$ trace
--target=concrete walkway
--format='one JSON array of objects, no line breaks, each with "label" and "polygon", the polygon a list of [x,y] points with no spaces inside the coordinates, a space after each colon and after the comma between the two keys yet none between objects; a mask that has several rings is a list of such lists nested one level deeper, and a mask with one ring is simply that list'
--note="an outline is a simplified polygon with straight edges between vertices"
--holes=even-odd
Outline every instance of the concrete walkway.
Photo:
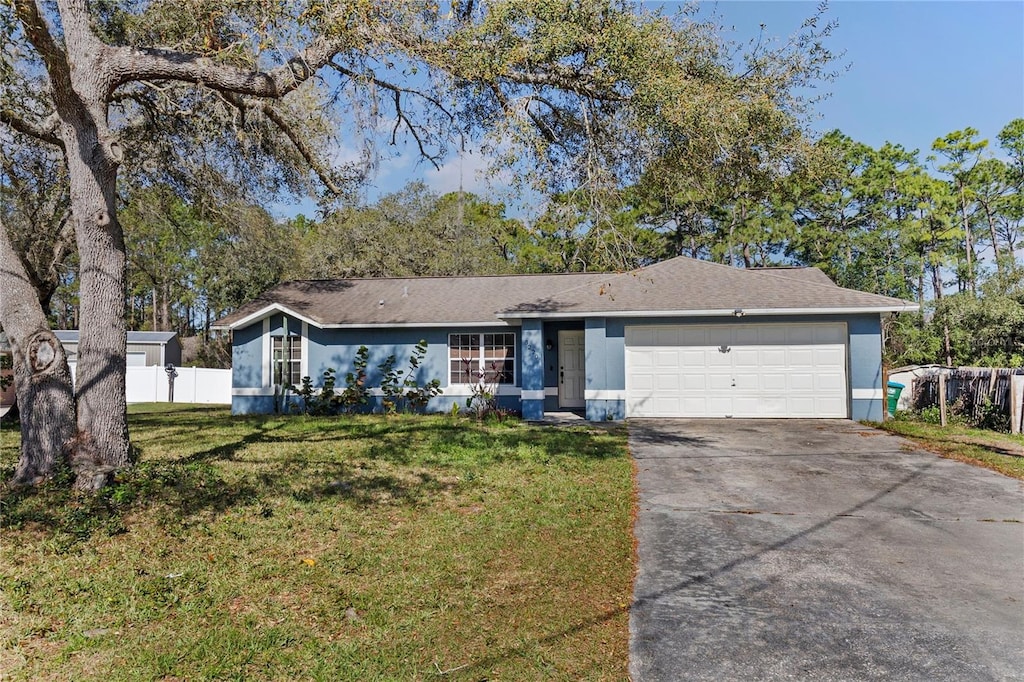
[{"label": "concrete walkway", "polygon": [[631,420],[630,447],[637,464],[640,493],[636,532],[639,543],[639,568],[631,617],[630,669],[634,682],[685,680],[1024,680],[1024,488],[1019,481],[913,449],[906,441],[847,421]]}]

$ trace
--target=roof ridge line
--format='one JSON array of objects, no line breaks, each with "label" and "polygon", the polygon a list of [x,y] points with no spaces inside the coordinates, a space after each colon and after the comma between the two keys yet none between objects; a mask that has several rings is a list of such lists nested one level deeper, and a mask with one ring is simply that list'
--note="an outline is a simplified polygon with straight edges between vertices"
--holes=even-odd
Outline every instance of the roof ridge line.
[{"label": "roof ridge line", "polygon": [[[868,294],[894,300],[909,302],[896,297],[853,289],[847,287],[841,286],[833,281],[829,284],[807,280],[794,280],[778,273],[762,271],[769,276],[778,279],[782,279],[790,282],[797,281],[801,283],[818,287],[829,287],[830,290],[838,289],[863,294]],[[752,272],[756,269],[747,268],[735,269],[739,271],[748,271]],[[827,273],[815,266],[805,266],[808,268],[816,268],[828,277]]]},{"label": "roof ridge line", "polygon": [[274,287],[290,284],[306,282],[312,283],[331,282],[363,282],[368,281],[375,282],[404,280],[471,279],[524,278],[529,278],[546,276],[551,277],[608,274],[612,273],[578,272],[547,272],[545,273],[517,273],[470,275],[417,275],[401,276],[359,277],[313,278],[305,278],[291,279],[280,283]]}]

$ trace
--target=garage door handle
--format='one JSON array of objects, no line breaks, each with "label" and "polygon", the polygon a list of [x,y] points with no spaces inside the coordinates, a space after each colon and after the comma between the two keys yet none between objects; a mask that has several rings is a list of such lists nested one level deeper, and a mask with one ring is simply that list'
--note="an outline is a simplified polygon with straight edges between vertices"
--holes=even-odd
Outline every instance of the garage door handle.
[{"label": "garage door handle", "polygon": [[731,350],[731,348],[724,344],[718,348],[719,352],[722,353],[729,353]]}]

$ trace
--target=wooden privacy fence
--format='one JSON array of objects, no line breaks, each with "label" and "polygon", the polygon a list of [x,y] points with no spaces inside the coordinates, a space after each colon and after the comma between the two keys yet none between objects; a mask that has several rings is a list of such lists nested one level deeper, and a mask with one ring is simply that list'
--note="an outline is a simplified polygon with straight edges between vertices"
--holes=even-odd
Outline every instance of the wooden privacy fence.
[{"label": "wooden privacy fence", "polygon": [[958,368],[918,377],[914,384],[913,408],[918,410],[937,406],[944,410],[946,406],[957,405],[959,414],[973,422],[982,421],[986,416],[1004,415],[1017,432],[1020,427],[1020,408],[1018,404],[1017,387],[1024,376],[1024,369],[998,368]]}]

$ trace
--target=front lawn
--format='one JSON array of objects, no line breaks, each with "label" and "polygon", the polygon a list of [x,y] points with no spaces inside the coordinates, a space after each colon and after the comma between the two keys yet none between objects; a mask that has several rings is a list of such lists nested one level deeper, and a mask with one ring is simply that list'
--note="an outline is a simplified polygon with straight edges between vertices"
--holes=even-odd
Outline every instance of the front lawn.
[{"label": "front lawn", "polygon": [[924,448],[946,457],[989,468],[1012,477],[1024,479],[1024,435],[1014,435],[950,424],[945,427],[902,416],[895,420],[889,420],[878,426],[892,433],[908,438]]},{"label": "front lawn", "polygon": [[[628,611],[634,567],[632,536],[632,472],[623,428],[541,428],[516,422],[484,425],[452,417],[231,418],[223,407],[133,406],[130,424],[141,463],[98,499],[78,499],[61,489],[3,492],[0,616],[0,678],[27,680],[244,680],[623,679],[627,677]],[[0,475],[9,478],[17,456],[18,435],[6,428],[0,441]]]}]

